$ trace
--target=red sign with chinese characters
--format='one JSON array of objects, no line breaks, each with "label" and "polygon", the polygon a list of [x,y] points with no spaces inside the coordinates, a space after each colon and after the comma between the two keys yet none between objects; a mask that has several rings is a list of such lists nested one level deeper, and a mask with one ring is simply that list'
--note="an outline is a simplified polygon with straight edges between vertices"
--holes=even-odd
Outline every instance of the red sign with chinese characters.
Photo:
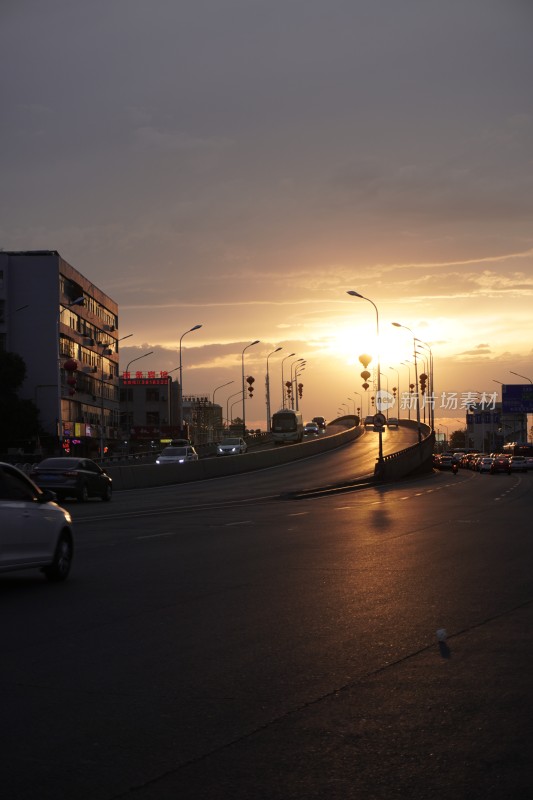
[{"label": "red sign with chinese characters", "polygon": [[122,374],[122,380],[124,385],[149,385],[154,386],[169,385],[168,372],[164,371],[157,372],[153,371],[146,372],[138,371],[132,374],[128,371],[124,371]]}]

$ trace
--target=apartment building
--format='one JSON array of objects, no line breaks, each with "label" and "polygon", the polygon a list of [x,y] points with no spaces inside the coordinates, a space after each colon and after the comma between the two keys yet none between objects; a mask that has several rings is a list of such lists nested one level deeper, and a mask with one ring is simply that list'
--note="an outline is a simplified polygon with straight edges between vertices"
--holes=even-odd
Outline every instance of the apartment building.
[{"label": "apartment building", "polygon": [[[20,398],[32,400],[39,409],[41,425],[45,432],[40,442],[46,452],[71,452],[95,457],[104,453],[119,440],[119,323],[117,303],[61,257],[57,250],[34,251],[0,252],[0,349],[20,354],[26,364],[27,377],[19,393]],[[28,441],[36,432],[28,431]]]}]

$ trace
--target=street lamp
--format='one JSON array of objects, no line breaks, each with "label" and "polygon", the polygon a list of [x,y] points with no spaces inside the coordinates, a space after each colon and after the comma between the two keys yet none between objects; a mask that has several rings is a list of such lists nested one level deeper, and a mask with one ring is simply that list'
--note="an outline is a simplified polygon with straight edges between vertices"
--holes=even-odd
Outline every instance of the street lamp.
[{"label": "street lamp", "polygon": [[[212,395],[213,417],[213,423],[214,421],[214,411],[215,399],[215,395],[218,390],[219,389],[223,388],[235,382],[232,380],[224,384],[217,386],[213,391]],[[213,425],[213,432],[214,430],[214,423]]]},{"label": "street lamp", "polygon": [[281,378],[282,398],[281,409],[285,408],[285,395],[284,372],[284,361],[296,355],[295,353],[292,353],[282,359],[281,364]]},{"label": "street lamp", "polygon": [[[423,360],[425,372],[420,375],[420,380],[422,380],[424,375],[429,376],[430,369],[427,355],[417,345],[415,351],[416,355]],[[426,388],[425,390],[421,384],[421,392],[423,399],[423,413],[424,425],[426,422],[426,407],[427,403],[425,398],[426,396]]]},{"label": "street lamp", "polygon": [[519,377],[523,378],[531,383],[533,383],[533,381],[529,378],[520,374],[510,370],[510,373]]},{"label": "street lamp", "polygon": [[358,392],[355,390],[354,390],[351,392],[355,394],[358,396],[360,405],[359,409],[360,415],[361,416],[363,412],[363,410],[362,405],[363,407],[362,399],[362,395]]},{"label": "street lamp", "polygon": [[433,366],[433,354],[430,345],[419,338],[415,337],[415,339],[419,345],[428,349],[429,353],[426,363],[428,363],[427,371],[429,379],[429,399],[430,397],[429,414],[430,426],[434,431],[434,392],[433,375],[434,371]]},{"label": "street lamp", "polygon": [[270,356],[282,350],[282,347],[279,347],[267,355],[266,362],[266,422],[267,420],[266,428],[267,432],[271,432],[271,418],[270,395],[269,365],[268,363]]},{"label": "street lamp", "polygon": [[305,372],[307,362],[304,360],[300,364],[295,366],[294,377],[294,388],[295,408],[297,412],[299,409],[299,397],[298,378],[304,370]]},{"label": "street lamp", "polygon": [[182,339],[189,333],[195,331],[201,328],[203,324],[197,324],[182,334],[179,341],[179,380],[178,403],[178,424],[181,432],[183,428],[183,397],[182,374]]},{"label": "street lamp", "polygon": [[[379,335],[379,313],[376,304],[368,298],[353,290],[349,290],[347,293],[351,296],[366,300],[372,304],[376,313],[376,337],[378,353],[377,356],[377,384],[376,407],[380,413],[381,411],[381,381]],[[379,429],[378,469],[381,471],[383,460],[382,427],[380,424]]]},{"label": "street lamp", "polygon": [[420,405],[418,387],[417,355],[415,342],[416,338],[412,330],[406,326],[396,322],[393,322],[392,325],[399,328],[403,328],[409,331],[413,338],[414,363],[415,369],[415,378],[416,400],[417,423],[418,433],[418,442],[421,442],[420,413]]},{"label": "street lamp", "polygon": [[226,403],[226,421],[228,429],[228,434],[229,432],[229,426],[231,421],[229,415],[230,411],[229,410],[229,400],[233,398],[233,397],[240,396],[242,392],[242,390],[241,390],[237,392],[232,394],[233,395],[228,396]]},{"label": "street lamp", "polygon": [[242,401],[242,434],[243,440],[245,437],[246,428],[245,417],[245,387],[244,383],[245,379],[244,370],[244,354],[247,349],[261,342],[259,340],[255,340],[244,348],[241,355],[242,379],[242,394],[243,392]]},{"label": "street lamp", "polygon": [[123,371],[127,373],[129,370],[130,365],[136,361],[137,361],[150,355],[155,351],[150,351],[146,353],[131,360],[127,363],[126,367],[127,368]]},{"label": "street lamp", "polygon": [[291,363],[290,367],[291,373],[291,408],[294,409],[294,394],[295,396],[294,387],[293,368],[297,363],[302,365],[306,363],[303,358],[300,358],[295,361]]},{"label": "street lamp", "polygon": [[[231,405],[231,420],[233,417],[233,406],[237,405],[236,404],[241,402],[241,400],[240,399],[236,399]],[[237,393],[239,394],[243,393],[241,392]],[[243,397],[244,399],[244,394]]]},{"label": "street lamp", "polygon": [[[128,362],[124,371],[125,373],[129,373],[129,368],[132,363],[153,354],[154,351],[149,351],[148,353],[144,354],[133,359]],[[125,425],[129,428],[128,419],[129,399],[128,395],[130,390],[129,389],[125,391]],[[132,425],[133,423],[134,410],[133,397],[133,390],[131,388],[133,409],[132,410]]]},{"label": "street lamp", "polygon": [[100,341],[95,344],[102,348],[100,354],[101,387],[100,410],[100,460],[104,459],[104,408],[104,389],[105,383],[103,365],[103,359],[104,355],[110,355],[113,351],[109,348],[110,344],[118,345],[119,342],[131,337],[134,334],[129,334],[113,342],[104,342]]}]

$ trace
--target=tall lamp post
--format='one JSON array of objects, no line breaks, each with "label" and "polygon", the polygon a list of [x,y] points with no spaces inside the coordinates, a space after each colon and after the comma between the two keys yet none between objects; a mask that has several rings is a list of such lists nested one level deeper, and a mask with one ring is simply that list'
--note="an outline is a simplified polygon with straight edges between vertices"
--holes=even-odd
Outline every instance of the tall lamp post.
[{"label": "tall lamp post", "polygon": [[245,351],[256,344],[260,343],[260,340],[255,340],[246,346],[243,350],[241,356],[242,378],[242,394],[243,392],[242,401],[242,437],[244,440],[246,431],[245,412],[245,388],[244,381],[245,383],[244,364],[244,355]]},{"label": "tall lamp post", "polygon": [[295,394],[294,390],[294,386],[293,367],[298,364],[304,365],[305,361],[303,358],[299,358],[294,362],[292,362],[290,366],[291,374],[291,408],[294,409],[294,398]]},{"label": "tall lamp post", "polygon": [[[125,422],[126,430],[130,429],[129,428],[128,416],[129,410],[129,389],[125,393],[126,400],[125,401]],[[126,366],[125,372],[128,374],[130,365],[135,362],[152,354],[155,351],[149,351],[149,352],[135,358],[129,361]],[[133,389],[131,389],[132,395],[132,424],[133,422],[134,411],[133,394]],[[129,450],[129,444],[128,446],[128,452]]]},{"label": "tall lamp post", "polygon": [[131,360],[127,363],[126,367],[125,372],[129,372],[129,368],[131,364],[135,362],[152,354],[153,354],[154,351],[150,351],[142,355]]},{"label": "tall lamp post", "polygon": [[302,361],[302,364],[296,365],[295,369],[294,380],[294,388],[295,408],[297,412],[299,409],[299,405],[298,398],[299,400],[298,387],[298,376],[305,370],[307,361]]},{"label": "tall lamp post", "polygon": [[268,433],[271,431],[271,417],[270,394],[269,365],[269,358],[274,354],[282,350],[282,347],[279,347],[267,355],[266,362],[266,424],[266,429]]},{"label": "tall lamp post", "polygon": [[[376,313],[376,335],[378,352],[377,357],[377,385],[376,406],[379,412],[381,412],[381,381],[379,335],[379,313],[376,304],[368,298],[353,290],[346,292],[351,296],[366,300],[372,304]],[[383,461],[382,426],[379,426],[379,431],[378,468],[381,472]]]},{"label": "tall lamp post", "polygon": [[203,324],[197,324],[183,333],[180,338],[179,343],[179,380],[178,403],[178,424],[181,432],[183,428],[183,396],[182,373],[182,339],[188,334],[201,328]]},{"label": "tall lamp post", "polygon": [[[415,351],[416,355],[423,360],[423,364],[425,372],[420,375],[420,380],[423,380],[423,375],[429,376],[430,369],[429,366],[429,362],[427,354],[419,348],[417,344]],[[421,392],[423,400],[423,415],[424,425],[426,422],[426,407],[427,403],[426,398],[426,391],[421,384]]]},{"label": "tall lamp post", "polygon": [[285,408],[285,395],[284,372],[284,361],[296,355],[295,353],[292,353],[287,356],[281,360],[281,386],[282,390],[281,399],[281,409]]},{"label": "tall lamp post", "polygon": [[[213,391],[212,397],[213,413],[213,420],[214,418],[214,411],[215,399],[215,395],[218,390],[227,386],[235,382],[232,380],[224,384],[217,386]],[[214,423],[213,425],[213,432],[214,430]]]},{"label": "tall lamp post", "polygon": [[520,374],[510,370],[510,373],[529,381],[531,383],[533,383],[533,382],[531,379],[526,376]]},{"label": "tall lamp post", "polygon": [[428,357],[424,356],[428,365],[427,369],[429,378],[429,399],[430,397],[429,414],[430,426],[434,431],[434,395],[433,372],[433,354],[430,345],[419,338],[415,337],[415,339],[421,347],[427,348],[429,355]]},{"label": "tall lamp post", "polygon": [[[358,396],[360,405],[359,408],[359,417],[362,418],[361,417],[363,413],[363,405],[361,392],[360,394],[357,390],[352,390],[352,393],[356,394]],[[360,422],[362,420],[360,419],[359,419]]]},{"label": "tall lamp post", "polygon": [[417,358],[416,345],[416,338],[412,330],[406,326],[397,322],[393,322],[392,325],[399,328],[403,328],[409,331],[413,338],[414,365],[415,369],[415,379],[416,401],[417,424],[418,432],[418,442],[421,442],[420,411],[420,406],[418,384]]},{"label": "tall lamp post", "polygon": [[[231,405],[231,410],[230,415],[231,413],[231,419],[233,416],[233,406],[237,405],[236,404],[241,402],[241,400],[240,399],[236,399]],[[240,394],[241,394],[241,392],[237,393]],[[243,396],[244,398],[244,395]]]},{"label": "tall lamp post", "polygon": [[237,392],[232,394],[233,395],[228,396],[226,403],[226,419],[228,430],[228,435],[229,433],[229,427],[231,422],[230,415],[229,417],[230,413],[229,401],[234,397],[240,396],[242,392],[242,390],[241,390]]}]

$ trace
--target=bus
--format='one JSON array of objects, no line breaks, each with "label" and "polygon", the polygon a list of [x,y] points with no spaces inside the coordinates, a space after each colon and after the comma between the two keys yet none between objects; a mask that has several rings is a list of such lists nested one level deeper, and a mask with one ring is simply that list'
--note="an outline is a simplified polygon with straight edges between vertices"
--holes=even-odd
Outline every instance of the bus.
[{"label": "bus", "polygon": [[502,453],[511,456],[515,455],[518,456],[533,457],[533,444],[515,442],[511,442],[503,445],[502,449]]},{"label": "bus", "polygon": [[303,439],[303,434],[304,428],[302,414],[298,411],[287,409],[281,409],[273,414],[271,424],[271,432],[273,441],[277,444],[281,444],[287,442],[301,442]]}]

